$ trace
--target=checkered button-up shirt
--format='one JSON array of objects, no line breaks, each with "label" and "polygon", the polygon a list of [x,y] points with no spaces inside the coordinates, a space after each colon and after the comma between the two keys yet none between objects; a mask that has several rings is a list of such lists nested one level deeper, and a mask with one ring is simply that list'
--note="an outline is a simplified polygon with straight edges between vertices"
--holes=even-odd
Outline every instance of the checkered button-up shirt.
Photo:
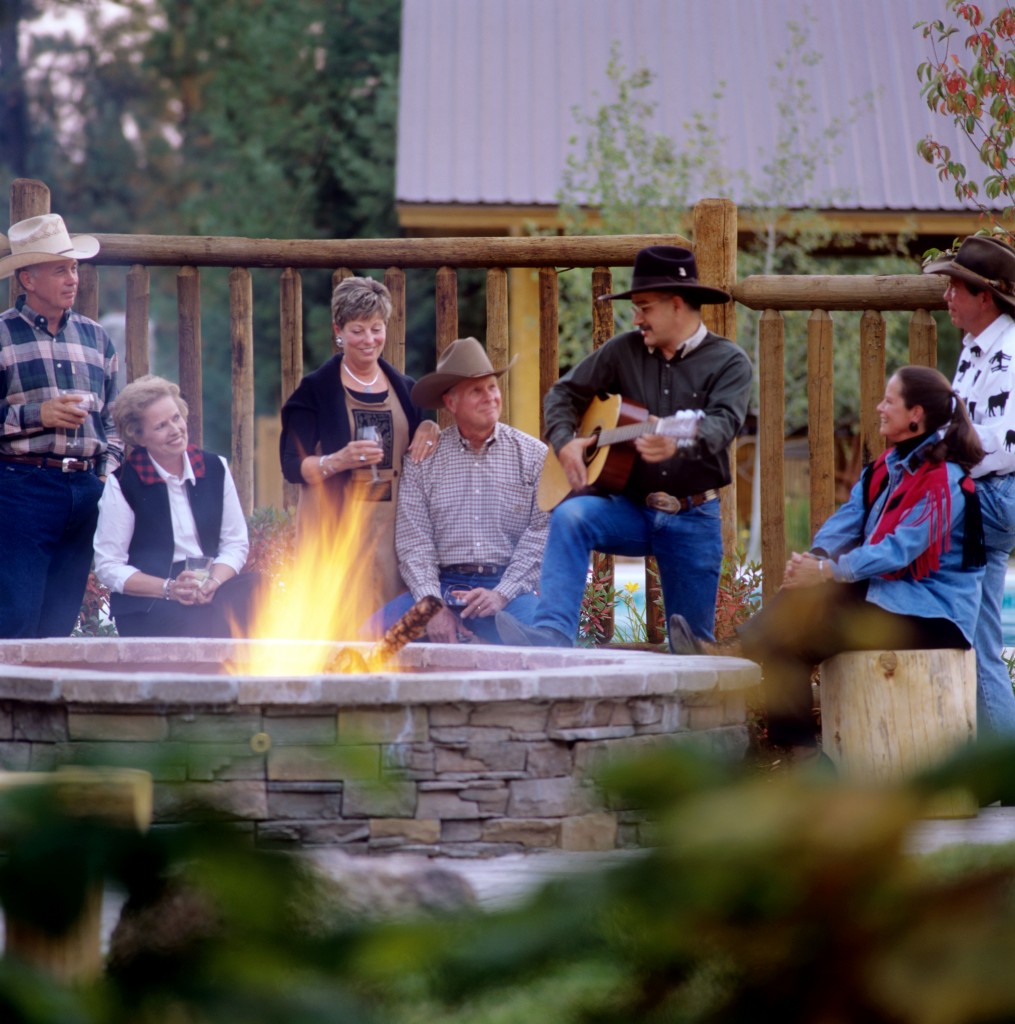
[{"label": "checkered button-up shirt", "polygon": [[442,431],[435,453],[421,463],[405,459],[397,508],[396,543],[400,573],[416,601],[427,595],[440,596],[439,566],[481,563],[508,566],[496,589],[509,600],[536,589],[549,525],[549,515],[537,509],[536,491],[546,452],[545,445],[520,431],[498,422],[492,437],[478,450],[471,447],[454,425]]},{"label": "checkered button-up shirt", "polygon": [[[117,392],[117,358],[111,338],[99,324],[70,310],[62,318],[55,334],[50,334],[42,317],[20,296],[15,306],[0,314],[0,454],[95,457],[97,472],[102,476],[119,465],[123,448],[108,409]],[[99,397],[99,410],[89,415],[77,432],[43,427],[41,409],[44,401],[57,397],[61,390],[90,391]],[[68,450],[69,437],[79,442],[70,454]]]}]

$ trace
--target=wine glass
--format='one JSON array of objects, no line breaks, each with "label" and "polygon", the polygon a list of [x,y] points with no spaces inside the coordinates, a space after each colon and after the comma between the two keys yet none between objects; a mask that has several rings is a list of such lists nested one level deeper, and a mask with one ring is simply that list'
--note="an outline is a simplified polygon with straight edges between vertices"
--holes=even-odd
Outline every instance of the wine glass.
[{"label": "wine glass", "polygon": [[[370,441],[376,444],[380,445],[380,435],[376,426],[371,424],[359,426],[356,439]],[[379,475],[377,465],[370,465],[372,480],[375,483],[379,481]]]}]

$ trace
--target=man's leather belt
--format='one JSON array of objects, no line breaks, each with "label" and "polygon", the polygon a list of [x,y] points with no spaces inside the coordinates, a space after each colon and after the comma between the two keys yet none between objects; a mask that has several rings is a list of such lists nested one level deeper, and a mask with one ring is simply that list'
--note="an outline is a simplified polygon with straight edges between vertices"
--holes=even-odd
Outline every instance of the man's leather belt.
[{"label": "man's leather belt", "polygon": [[699,506],[709,501],[719,498],[719,491],[715,489],[709,489],[703,492],[682,497],[673,496],[665,492],[652,492],[646,498],[646,505],[653,509],[669,513],[680,513]]},{"label": "man's leather belt", "polygon": [[94,458],[81,458],[61,457],[38,455],[10,455],[2,454],[0,458],[0,462],[28,465],[40,468],[57,468],[66,473],[92,470],[94,465]]},{"label": "man's leather belt", "polygon": [[492,576],[498,575],[504,572],[507,567],[503,565],[487,564],[453,564],[440,566],[440,571],[443,572],[467,575]]}]

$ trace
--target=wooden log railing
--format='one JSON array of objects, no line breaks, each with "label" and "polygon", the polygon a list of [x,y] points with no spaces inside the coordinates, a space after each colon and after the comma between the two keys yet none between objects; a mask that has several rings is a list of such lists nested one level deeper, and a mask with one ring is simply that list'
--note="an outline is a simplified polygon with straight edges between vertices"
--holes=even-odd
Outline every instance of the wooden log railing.
[{"label": "wooden log railing", "polygon": [[[435,340],[438,355],[458,334],[458,268],[485,268],[487,277],[487,341],[494,362],[503,366],[509,351],[507,276],[511,269],[530,268],[538,272],[538,349],[525,354],[538,360],[538,403],[558,376],[558,267],[593,268],[593,344],[600,344],[615,331],[612,304],[594,300],[612,289],[612,267],[632,265],[638,249],[652,243],[692,244],[680,235],[562,237],[299,240],[100,234],[101,252],[82,268],[78,308],[87,315],[98,316],[98,266],[125,266],[126,362],[129,379],[148,371],[148,313],[151,267],[177,267],[180,385],[191,407],[191,435],[200,444],[201,379],[200,268],[230,267],[230,328],[233,368],[232,466],[244,511],[253,509],[253,399],[254,387],[251,268],[278,268],[281,391],[289,395],[303,375],[303,329],[301,269],[329,268],[337,278],[356,271],[381,269],[394,301],[386,354],[399,369],[405,366],[405,271],[419,268],[435,270]],[[860,310],[860,432],[864,460],[880,452],[875,407],[883,390],[885,367],[885,311],[909,311],[909,359],[917,364],[936,365],[936,326],[928,311],[943,308],[941,281],[925,276],[755,276],[736,282],[736,207],[726,200],[702,200],[693,208],[693,242],[702,281],[730,290],[738,303],[762,312],[758,325],[759,445],[764,467],[761,486],[761,536],[764,595],[770,595],[780,585],[785,561],[784,451],[785,359],[783,312],[808,310],[808,361],[810,525],[815,530],[835,507],[835,467],[833,351],[835,311]],[[20,179],[11,188],[11,222],[49,211],[49,194],[44,183]],[[737,546],[735,481],[723,494],[723,549],[732,554]],[[735,306],[705,306],[707,327],[735,340]],[[662,640],[662,622],[650,620],[650,639]],[[290,487],[284,500],[293,504],[296,492]]]}]

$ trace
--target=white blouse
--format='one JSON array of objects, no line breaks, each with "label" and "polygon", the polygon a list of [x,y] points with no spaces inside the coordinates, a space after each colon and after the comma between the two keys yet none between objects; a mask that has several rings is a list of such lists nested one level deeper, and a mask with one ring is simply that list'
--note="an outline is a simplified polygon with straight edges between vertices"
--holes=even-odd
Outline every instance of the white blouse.
[{"label": "white blouse", "polygon": [[[126,580],[141,571],[128,563],[128,550],[134,533],[135,515],[125,498],[116,475],[109,474],[99,504],[99,518],[94,540],[95,572],[100,582],[112,591],[122,593]],[[185,482],[196,482],[190,460],[185,457],[183,476],[171,475],[153,459],[151,464],[167,485],[174,541],[173,563],[202,555],[196,524],[185,489]],[[225,459],[219,456],[225,469],[222,521],[218,554],[214,561],[229,566],[239,574],[245,564],[249,549],[247,527],[233,479]]]}]

